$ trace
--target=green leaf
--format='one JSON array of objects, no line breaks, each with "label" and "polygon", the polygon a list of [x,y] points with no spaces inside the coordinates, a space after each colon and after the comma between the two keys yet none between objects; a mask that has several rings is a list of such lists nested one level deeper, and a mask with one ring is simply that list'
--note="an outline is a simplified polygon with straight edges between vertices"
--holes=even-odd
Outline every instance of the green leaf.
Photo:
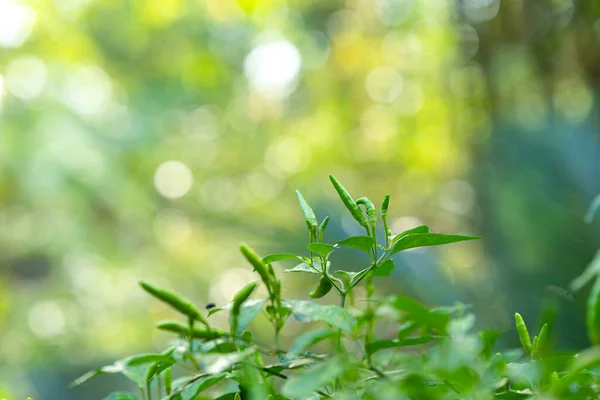
[{"label": "green leaf", "polygon": [[71,383],[70,387],[74,387],[80,385],[96,376],[104,374],[122,374],[137,383],[145,383],[145,371],[146,367],[143,367],[144,371],[135,367],[143,366],[154,363],[172,359],[171,354],[174,350],[174,348],[170,348],[164,353],[148,353],[129,357],[117,361],[110,365],[104,366],[98,369],[90,371],[80,377]]},{"label": "green leaf", "polygon": [[595,346],[585,350],[573,357],[570,363],[570,369],[572,372],[577,371],[584,369],[588,369],[600,365],[600,346]]},{"label": "green leaf", "polygon": [[345,370],[345,362],[337,358],[332,358],[331,360],[320,363],[302,373],[287,379],[282,389],[283,395],[295,398],[305,398],[339,376]]},{"label": "green leaf", "polygon": [[389,259],[380,264],[376,269],[374,269],[371,273],[375,276],[390,276],[393,271],[395,267],[393,260]]},{"label": "green leaf", "polygon": [[351,334],[356,326],[356,320],[349,312],[337,306],[329,305],[321,305],[311,301],[299,300],[284,300],[283,305],[291,309],[295,319],[301,322],[307,322],[320,321],[325,322],[337,328],[339,328]]},{"label": "green leaf", "polygon": [[310,266],[306,263],[302,263],[297,265],[293,268],[284,270],[284,272],[304,272],[316,274],[320,274],[321,273]]},{"label": "green leaf", "polygon": [[338,245],[358,249],[368,253],[370,252],[374,244],[374,239],[369,236],[352,236],[335,243]]},{"label": "green leaf", "polygon": [[[237,334],[241,334],[241,333],[263,309],[266,303],[266,300],[256,299],[249,299],[241,305],[238,317]],[[229,304],[223,307],[223,309],[231,309],[232,305],[230,302]],[[231,322],[231,316],[230,318],[230,324]]]},{"label": "green leaf", "polygon": [[390,255],[397,253],[401,251],[413,248],[428,246],[435,246],[465,241],[481,239],[480,237],[476,237],[455,235],[450,235],[430,233],[418,233],[414,234],[410,234],[403,237],[396,242],[392,248]]},{"label": "green leaf", "polygon": [[337,335],[336,332],[330,329],[318,329],[316,330],[309,331],[297,337],[296,339],[289,349],[288,352],[292,354],[299,354],[317,343]]},{"label": "green leaf", "polygon": [[277,254],[272,254],[265,257],[261,260],[266,264],[269,264],[277,261],[286,260],[302,260],[302,257],[300,256],[289,253],[275,253]]},{"label": "green leaf", "polygon": [[344,275],[347,277],[351,283],[354,279],[360,272],[353,272],[341,270],[335,271],[336,274]]},{"label": "green leaf", "polygon": [[103,399],[104,400],[138,400],[138,396],[134,394],[129,392],[113,392]]},{"label": "green leaf", "polygon": [[422,225],[405,231],[393,237],[389,247],[392,247],[399,240],[404,237],[411,234],[422,233],[429,233],[429,227],[425,225]]},{"label": "green leaf", "polygon": [[208,375],[204,374],[193,378],[186,384],[184,386],[167,397],[167,399],[172,399],[181,393],[181,400],[191,400],[196,399],[199,393],[211,387],[219,382],[224,379],[227,374],[223,372],[221,373]]},{"label": "green leaf", "polygon": [[328,257],[331,252],[335,250],[336,246],[334,245],[327,244],[323,243],[312,243],[308,245],[308,250],[312,252],[316,253],[326,258]]}]

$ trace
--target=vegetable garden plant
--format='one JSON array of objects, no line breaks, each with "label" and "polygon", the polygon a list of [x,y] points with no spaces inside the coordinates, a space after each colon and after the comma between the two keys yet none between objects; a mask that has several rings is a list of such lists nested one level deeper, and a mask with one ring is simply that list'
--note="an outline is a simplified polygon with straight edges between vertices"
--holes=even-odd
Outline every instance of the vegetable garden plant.
[{"label": "vegetable garden plant", "polygon": [[[407,249],[479,239],[475,237],[431,233],[425,225],[394,235],[387,222],[389,195],[385,196],[379,214],[369,198],[354,199],[335,177],[329,176],[345,207],[366,233],[329,244],[325,239],[328,216],[320,222],[300,191],[297,195],[307,225],[309,241],[305,255],[279,253],[262,257],[245,244],[240,245],[242,254],[260,278],[260,282],[251,282],[239,291],[228,305],[205,312],[180,295],[147,282],[140,282],[141,289],[181,313],[181,320],[159,322],[156,328],[173,334],[173,340],[163,352],[131,356],[85,374],[72,384],[78,385],[100,374],[122,373],[139,387],[139,393],[115,392],[105,399],[166,399],[181,400],[206,399],[382,399],[600,399],[600,347],[592,347],[577,354],[552,353],[551,333],[546,323],[532,340],[523,318],[515,313],[516,329],[523,347],[498,353],[493,348],[499,333],[491,330],[472,332],[475,318],[463,305],[430,308],[406,296],[375,297],[374,277],[389,276],[394,268],[393,255]],[[281,282],[273,264],[283,260],[296,260],[298,265],[282,272],[320,275],[318,283],[308,296],[318,299],[333,290],[339,297],[339,305],[322,305],[310,300],[290,300],[282,298]],[[331,268],[330,254],[345,248],[359,249],[368,256],[368,264],[358,273]],[[588,306],[589,337],[595,345],[600,341],[600,280],[596,280]],[[257,340],[248,329],[249,323],[263,311],[272,326],[273,340],[269,343]],[[298,335],[289,347],[281,347],[279,333],[291,318],[309,324],[310,330]],[[600,269],[600,255],[572,285],[571,290],[577,290],[596,277]],[[230,329],[226,331],[211,326],[210,316],[218,312],[228,312]],[[258,284],[265,285],[267,298],[251,298]],[[357,285],[364,285],[365,299],[353,299]],[[381,325],[393,328],[393,335],[382,336],[377,327]],[[384,238],[377,238],[379,219]]]}]

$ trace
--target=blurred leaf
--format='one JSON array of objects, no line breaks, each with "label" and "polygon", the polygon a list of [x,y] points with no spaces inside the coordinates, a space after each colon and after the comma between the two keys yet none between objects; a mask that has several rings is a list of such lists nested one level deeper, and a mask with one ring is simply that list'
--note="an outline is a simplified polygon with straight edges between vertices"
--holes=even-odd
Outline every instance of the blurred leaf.
[{"label": "blurred leaf", "polygon": [[454,235],[450,235],[430,233],[418,233],[407,235],[399,239],[393,246],[390,255],[408,249],[427,246],[435,246],[454,243],[464,241],[476,240],[481,239],[481,237],[477,237]]},{"label": "blurred leaf", "polygon": [[321,305],[311,301],[299,300],[284,300],[283,304],[291,309],[294,316],[299,322],[307,322],[320,321],[325,322],[337,328],[339,328],[351,334],[356,326],[356,320],[349,312],[337,306],[329,305]]},{"label": "blurred leaf", "polygon": [[600,194],[595,197],[591,203],[589,208],[586,214],[585,219],[586,222],[589,223],[593,222],[594,219],[600,208]]},{"label": "blurred leaf", "polygon": [[592,260],[581,274],[572,281],[569,286],[570,291],[574,292],[578,291],[591,281],[591,280],[600,275],[600,249],[595,254]]},{"label": "blurred leaf", "polygon": [[352,236],[335,243],[338,245],[347,247],[354,248],[361,250],[367,253],[371,252],[374,243],[374,239],[369,236]]},{"label": "blurred leaf", "polygon": [[[180,395],[182,400],[195,400],[198,394],[214,385],[224,379],[227,374],[223,372],[223,373],[212,374],[210,375],[204,374],[193,377],[183,382],[177,381],[178,388],[169,396],[165,399],[173,399]],[[175,388],[175,381],[174,386]]]},{"label": "blurred leaf", "polygon": [[400,339],[386,340],[378,340],[373,342],[366,345],[365,349],[369,354],[373,354],[381,350],[398,347],[413,346],[427,343],[440,338],[440,337],[426,335],[422,336]]},{"label": "blurred leaf", "polygon": [[319,342],[335,336],[338,334],[334,331],[329,329],[319,329],[315,330],[309,331],[297,337],[293,344],[289,348],[288,352],[292,354],[300,354],[308,348],[314,345]]},{"label": "blurred leaf", "polygon": [[496,342],[501,335],[501,333],[495,330],[485,330],[478,333],[482,343],[482,352],[483,356],[487,359],[491,358],[494,354],[493,349]]},{"label": "blurred leaf", "polygon": [[129,392],[114,392],[103,399],[105,400],[138,400],[138,396],[134,394]]},{"label": "blurred leaf", "polygon": [[[264,308],[267,300],[255,299],[249,299],[241,305],[241,307],[238,318],[237,332],[238,334],[242,333],[245,328],[257,317]],[[229,308],[232,307],[228,304]]]},{"label": "blurred leaf", "polygon": [[337,358],[333,358],[327,361],[322,362],[313,367],[287,379],[282,389],[283,394],[287,396],[296,398],[308,396],[328,383],[333,380],[343,372],[346,366],[344,360]]}]

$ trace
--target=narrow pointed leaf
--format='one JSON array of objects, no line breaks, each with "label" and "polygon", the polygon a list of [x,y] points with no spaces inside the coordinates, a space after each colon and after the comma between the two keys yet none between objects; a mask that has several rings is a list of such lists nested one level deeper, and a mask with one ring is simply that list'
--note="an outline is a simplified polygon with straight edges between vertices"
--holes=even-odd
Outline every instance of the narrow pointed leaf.
[{"label": "narrow pointed leaf", "polygon": [[272,254],[267,256],[262,259],[263,263],[268,264],[278,261],[285,260],[301,260],[302,262],[302,257],[299,256],[294,254],[288,253],[275,253],[277,254]]},{"label": "narrow pointed leaf", "polygon": [[411,229],[404,231],[397,235],[393,237],[390,246],[393,246],[397,241],[406,236],[411,234],[422,233],[429,233],[429,227],[426,225],[422,225]]},{"label": "narrow pointed leaf", "polygon": [[480,237],[476,237],[455,235],[450,235],[430,233],[417,233],[407,235],[398,240],[393,246],[390,254],[394,254],[407,249],[428,246],[435,246],[453,243],[480,239]]}]

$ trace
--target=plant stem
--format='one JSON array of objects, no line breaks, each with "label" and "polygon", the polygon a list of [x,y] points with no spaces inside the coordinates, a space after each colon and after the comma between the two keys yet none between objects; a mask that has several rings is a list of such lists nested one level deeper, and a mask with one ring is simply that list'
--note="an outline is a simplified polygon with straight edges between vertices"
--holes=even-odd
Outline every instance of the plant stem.
[{"label": "plant stem", "polygon": [[[342,333],[341,329],[338,328],[337,335],[337,341],[336,348],[338,353],[341,352],[341,345]],[[340,306],[343,310],[345,306],[346,293],[344,292],[340,294]],[[337,391],[341,384],[339,377],[337,377],[335,381],[334,388],[334,393],[337,392]]]}]

